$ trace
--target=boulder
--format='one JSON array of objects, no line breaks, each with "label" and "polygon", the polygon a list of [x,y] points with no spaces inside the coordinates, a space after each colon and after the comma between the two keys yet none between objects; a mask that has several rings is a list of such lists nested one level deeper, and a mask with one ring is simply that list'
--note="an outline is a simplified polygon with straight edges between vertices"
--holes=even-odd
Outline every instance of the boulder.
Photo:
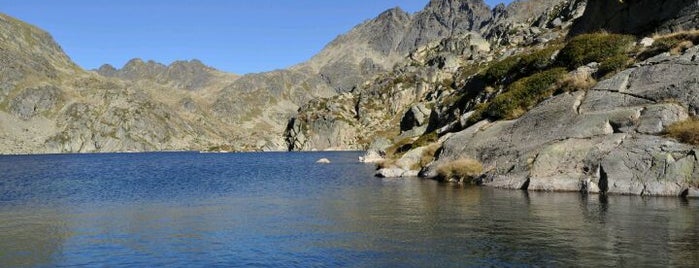
[{"label": "boulder", "polygon": [[418,147],[407,152],[396,161],[396,165],[401,168],[406,170],[410,170],[416,168],[414,167],[418,167],[423,153],[426,148],[427,147]]},{"label": "boulder", "polygon": [[382,168],[384,169],[379,169],[375,174],[376,177],[387,178],[414,177],[418,177],[418,171],[413,171],[407,170],[400,168]]},{"label": "boulder", "polygon": [[422,102],[413,106],[406,112],[401,121],[400,126],[402,131],[407,131],[412,129],[416,127],[422,126],[426,124],[429,118],[431,111]]},{"label": "boulder", "polygon": [[317,159],[316,163],[324,164],[328,164],[332,162],[328,159],[326,158],[322,158],[318,160]]},{"label": "boulder", "polygon": [[655,41],[653,38],[646,37],[640,40],[642,41],[639,41],[639,44],[644,47],[649,47],[653,45]]}]

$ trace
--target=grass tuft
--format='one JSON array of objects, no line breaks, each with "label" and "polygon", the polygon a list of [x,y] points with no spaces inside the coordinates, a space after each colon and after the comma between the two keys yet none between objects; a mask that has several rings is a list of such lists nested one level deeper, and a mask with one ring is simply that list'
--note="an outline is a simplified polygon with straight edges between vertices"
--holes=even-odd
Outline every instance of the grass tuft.
[{"label": "grass tuft", "polygon": [[462,182],[470,181],[476,178],[482,174],[483,170],[483,166],[479,161],[469,158],[463,158],[440,165],[437,169],[437,172],[440,179],[445,180],[454,180]]},{"label": "grass tuft", "polygon": [[669,137],[673,138],[683,143],[699,146],[699,118],[690,118],[690,119],[683,121],[675,123],[668,127],[665,131],[665,135]]},{"label": "grass tuft", "polygon": [[597,81],[589,75],[581,74],[574,74],[567,76],[563,79],[558,82],[557,89],[556,95],[564,92],[587,91],[597,84]]},{"label": "grass tuft", "polygon": [[426,166],[433,161],[434,161],[436,155],[438,151],[441,147],[441,144],[437,143],[434,143],[425,148],[422,153],[419,164],[419,167],[415,168],[416,169],[421,169],[421,168]]},{"label": "grass tuft", "polygon": [[688,31],[678,32],[666,35],[653,36],[654,41],[653,45],[639,54],[639,59],[644,60],[656,55],[666,52],[669,52],[673,55],[678,55],[688,48],[693,46],[699,44],[699,30],[692,31]]}]

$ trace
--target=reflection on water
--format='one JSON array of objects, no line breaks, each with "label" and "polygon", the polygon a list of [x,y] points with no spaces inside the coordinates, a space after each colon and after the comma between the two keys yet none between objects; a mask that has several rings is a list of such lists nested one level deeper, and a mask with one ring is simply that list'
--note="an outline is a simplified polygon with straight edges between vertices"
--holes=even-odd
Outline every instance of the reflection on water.
[{"label": "reflection on water", "polygon": [[[376,179],[371,176],[372,167],[354,162],[358,153],[307,153],[303,154],[153,154],[21,157],[0,157],[0,228],[0,266],[213,266],[517,266],[626,266],[647,265],[670,266],[697,266],[699,262],[699,200],[587,195],[572,193],[542,193],[455,186],[417,179]],[[334,162],[329,165],[315,165],[315,159],[328,157]]]}]

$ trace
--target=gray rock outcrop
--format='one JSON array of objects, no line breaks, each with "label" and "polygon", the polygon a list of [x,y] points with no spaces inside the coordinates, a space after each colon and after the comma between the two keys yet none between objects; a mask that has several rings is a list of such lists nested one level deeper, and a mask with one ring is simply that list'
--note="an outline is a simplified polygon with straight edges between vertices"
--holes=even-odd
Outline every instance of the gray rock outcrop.
[{"label": "gray rock outcrop", "polygon": [[444,142],[443,151],[438,160],[423,173],[427,176],[436,176],[436,168],[441,163],[463,157],[479,158],[487,172],[482,184],[503,188],[558,191],[574,191],[663,196],[679,196],[695,190],[699,185],[699,161],[696,148],[662,136],[664,129],[671,124],[697,115],[699,104],[699,45],[679,56],[659,55],[599,83],[589,91],[564,93],[548,99],[518,119],[509,121],[483,122],[457,133]]},{"label": "gray rock outcrop", "polygon": [[46,112],[56,107],[61,99],[61,90],[54,86],[48,85],[50,86],[42,86],[34,88],[27,88],[23,90],[14,98],[9,103],[9,109],[11,113],[25,120],[29,119],[41,113]]}]

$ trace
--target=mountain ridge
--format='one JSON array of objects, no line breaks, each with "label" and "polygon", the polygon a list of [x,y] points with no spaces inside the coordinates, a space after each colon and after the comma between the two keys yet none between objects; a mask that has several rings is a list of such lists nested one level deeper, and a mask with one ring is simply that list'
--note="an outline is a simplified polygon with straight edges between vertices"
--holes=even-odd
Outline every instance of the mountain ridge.
[{"label": "mountain ridge", "polygon": [[[343,143],[319,147],[310,145],[304,149],[364,149],[371,141],[357,142],[357,135],[371,134],[381,130],[391,131],[399,125],[386,120],[384,113],[364,105],[380,105],[376,99],[391,97],[392,113],[401,114],[422,97],[440,99],[454,94],[455,87],[467,81],[471,71],[464,66],[476,66],[525,51],[527,47],[558,40],[564,36],[560,30],[571,27],[574,18],[581,16],[587,0],[540,0],[516,1],[507,6],[499,5],[491,9],[481,0],[431,0],[422,11],[410,14],[398,8],[392,8],[340,35],[309,60],[285,69],[239,76],[218,71],[198,61],[177,61],[167,65],[150,61],[132,60],[119,69],[106,65],[92,71],[86,71],[75,65],[48,34],[35,27],[3,15],[0,29],[3,76],[0,83],[0,116],[3,127],[0,153],[88,152],[174,150],[223,150],[238,151],[298,149],[291,145],[288,132],[302,116],[326,118],[334,122],[363,122],[345,129],[365,128]],[[437,111],[438,116],[417,115],[430,107],[413,107],[415,122],[427,122],[431,120],[451,120],[452,116]],[[409,90],[394,86],[407,85],[414,80],[419,84]],[[328,108],[344,115],[333,120]],[[325,136],[306,133],[321,140],[328,140]],[[333,101],[348,104],[345,108]],[[313,131],[302,124],[297,127]],[[327,110],[310,111],[314,107]],[[455,112],[446,107],[434,107]],[[352,142],[352,147],[342,147]]]}]

